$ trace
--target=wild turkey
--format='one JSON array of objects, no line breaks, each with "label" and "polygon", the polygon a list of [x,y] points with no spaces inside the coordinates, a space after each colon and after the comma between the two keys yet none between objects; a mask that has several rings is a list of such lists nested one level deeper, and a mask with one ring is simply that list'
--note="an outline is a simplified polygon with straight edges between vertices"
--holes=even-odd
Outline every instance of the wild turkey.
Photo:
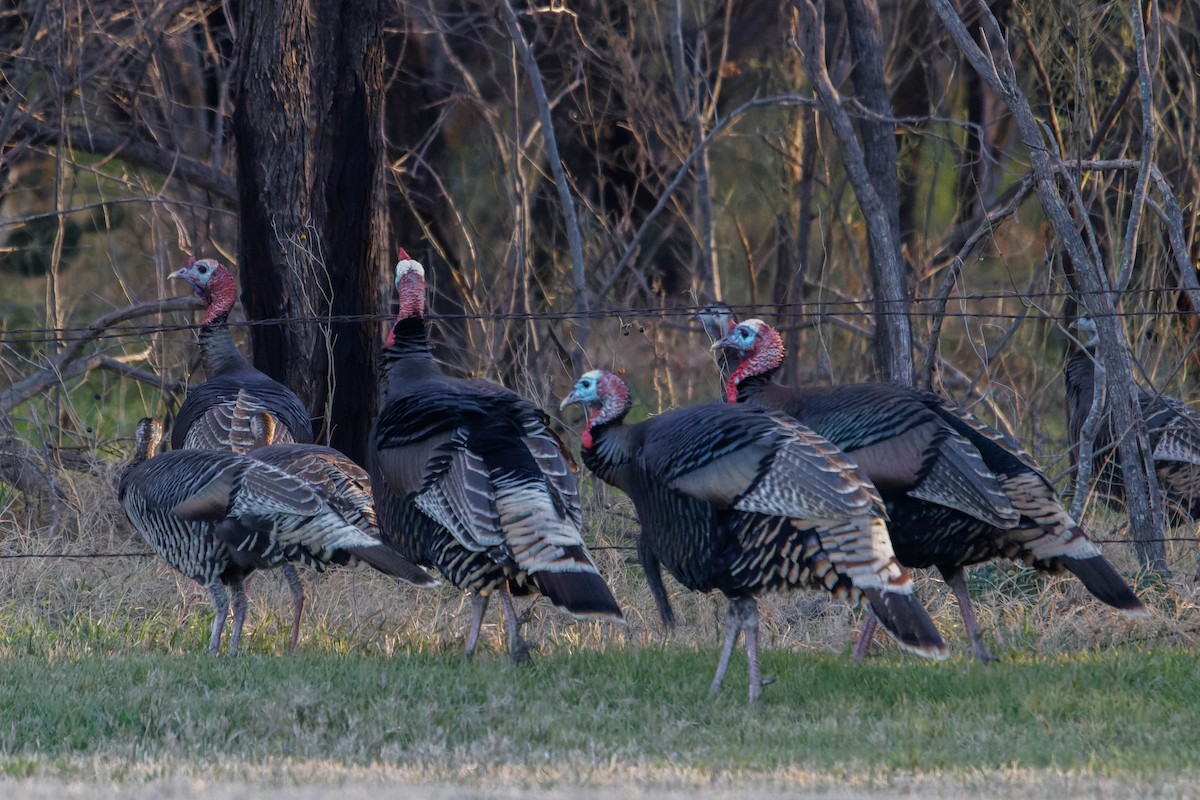
[{"label": "wild turkey", "polygon": [[[233,450],[282,470],[302,480],[322,493],[330,505],[348,522],[373,539],[382,541],[369,476],[359,465],[336,449],[316,444],[278,442],[278,433],[282,428],[270,412],[256,411],[239,405],[232,410]],[[389,563],[388,574],[411,585],[427,588],[439,585],[439,581],[389,547],[373,553],[377,561],[386,557]],[[290,649],[294,650],[297,642],[304,601],[303,590],[296,575],[295,585],[288,577],[295,601]],[[345,564],[347,560],[341,559],[334,563]]]},{"label": "wild turkey", "polygon": [[233,596],[234,625],[228,652],[236,654],[247,609],[244,580],[254,569],[274,567],[293,561],[320,570],[356,556],[382,571],[406,579],[412,566],[349,522],[320,490],[301,479],[267,463],[228,450],[186,449],[155,455],[164,434],[160,422],[146,418],[137,425],[135,457],[120,474],[117,496],[133,526],[168,565],[201,584],[208,592],[216,614],[208,650],[216,654],[229,609],[229,590]]},{"label": "wild turkey", "polygon": [[[933,393],[891,385],[865,383],[823,387],[784,387],[769,380],[783,360],[784,348],[779,333],[759,319],[739,323],[712,347],[733,349],[740,360],[728,378],[726,399],[778,408],[827,438],[853,459],[881,493],[887,506],[892,544],[901,563],[909,567],[937,567],[955,594],[976,657],[981,661],[994,660],[983,643],[971,606],[963,568],[1001,557],[1018,559],[1045,572],[1072,571],[1096,598],[1130,615],[1145,615],[1145,607],[1063,507],[1051,485],[1032,460],[1017,445],[970,414]],[[855,650],[856,659],[865,655],[874,626],[869,618]]]},{"label": "wild turkey", "polygon": [[618,605],[585,547],[575,469],[561,440],[551,431],[546,414],[525,399],[492,382],[446,377],[432,356],[424,320],[424,269],[401,250],[395,280],[400,306],[383,355],[388,388],[373,436],[377,496],[385,535],[416,563],[436,567],[452,584],[476,595],[466,652],[472,653],[489,596],[494,590],[502,595],[512,657],[520,659],[525,651],[516,637],[516,622],[506,588],[536,589],[557,607],[577,617],[624,621]]},{"label": "wild turkey", "polygon": [[[737,326],[732,310],[721,302],[701,307],[697,310],[696,315],[710,341],[715,342],[726,337]],[[713,347],[711,351],[719,373],[723,388],[739,361],[739,356],[735,350],[727,348]]]},{"label": "wild turkey", "polygon": [[[1138,396],[1140,409],[1147,426],[1160,491],[1169,522],[1176,525],[1200,519],[1200,414],[1176,398],[1139,389]],[[1098,340],[1095,321],[1083,315],[1075,324],[1086,349],[1076,349],[1066,365],[1068,426],[1073,463],[1077,458],[1083,426],[1092,405],[1095,380],[1095,356]],[[1103,416],[1094,439],[1093,478],[1095,491],[1111,503],[1124,505],[1123,477],[1115,454],[1118,438],[1108,414],[1102,410]]]},{"label": "wild turkey", "polygon": [[202,321],[199,339],[208,377],[204,383],[190,389],[176,417],[171,436],[172,449],[193,448],[231,449],[230,439],[239,432],[234,431],[234,410],[238,407],[270,412],[281,426],[276,432],[277,441],[313,442],[313,434],[308,410],[294,392],[255,368],[236,348],[226,320],[236,300],[237,289],[234,277],[225,266],[212,259],[190,260],[186,266],[171,273],[168,278],[186,280],[207,304],[207,312]]},{"label": "wild turkey", "polygon": [[927,614],[913,596],[910,578],[897,562],[888,539],[882,502],[870,483],[828,441],[780,413],[760,407],[708,404],[670,411],[634,425],[622,424],[631,404],[625,382],[610,372],[595,370],[581,376],[561,405],[582,404],[588,417],[582,436],[584,463],[603,481],[623,490],[633,501],[641,528],[639,552],[648,575],[664,566],[684,587],[696,591],[720,590],[730,600],[724,644],[711,691],[718,692],[739,633],[745,633],[751,700],[757,699],[762,684],[758,659],[756,594],[799,588],[819,588],[856,603],[865,596],[887,630],[905,648],[927,657],[945,657],[945,644]]},{"label": "wild turkey", "polygon": [[[275,442],[313,442],[309,412],[294,392],[255,368],[236,348],[226,321],[236,301],[237,289],[233,274],[216,260],[192,258],[185,267],[170,273],[169,278],[188,281],[195,293],[207,303],[207,310],[201,324],[199,338],[208,376],[206,381],[190,390],[176,417],[171,436],[172,449],[213,448],[245,452],[248,448],[237,444],[253,437],[246,427],[256,412],[269,412],[278,423],[272,431]],[[293,565],[283,564],[281,573],[292,594],[295,635],[292,640],[293,649],[298,638],[298,626],[305,600],[303,586]]]}]

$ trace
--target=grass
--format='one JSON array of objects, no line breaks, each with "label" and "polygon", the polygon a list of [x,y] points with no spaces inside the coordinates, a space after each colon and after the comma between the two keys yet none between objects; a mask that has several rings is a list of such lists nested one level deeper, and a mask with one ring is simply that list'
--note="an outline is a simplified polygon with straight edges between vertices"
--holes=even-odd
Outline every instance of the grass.
[{"label": "grass", "polygon": [[[284,654],[290,623],[289,595],[277,575],[255,575],[243,657],[210,659],[204,652],[212,616],[206,601],[155,559],[0,559],[0,795],[61,796],[70,785],[122,787],[185,796],[201,781],[213,796],[253,796],[265,786],[449,786],[487,793],[494,785],[519,786],[551,796],[562,787],[605,788],[623,800],[631,791],[733,794],[755,785],[771,791],[988,794],[999,785],[1010,794],[1135,794],[1195,784],[1200,746],[1200,668],[1188,646],[1200,620],[1200,593],[1185,577],[1138,584],[1153,618],[1129,622],[1089,599],[1077,582],[999,565],[972,570],[969,583],[988,643],[1003,662],[985,667],[972,663],[954,601],[941,582],[921,576],[918,589],[956,656],[944,664],[925,663],[880,643],[866,664],[853,665],[847,655],[862,614],[808,592],[762,599],[764,674],[775,678],[757,708],[747,707],[744,656],[737,655],[721,696],[708,697],[724,605],[720,598],[676,591],[673,596],[683,627],[664,645],[642,575],[622,549],[595,552],[626,612],[628,628],[574,623],[539,601],[524,632],[542,647],[527,666],[507,662],[495,610],[489,615],[477,661],[465,664],[460,653],[469,608],[450,587],[425,592],[398,586],[366,568],[304,575],[309,597],[299,654]],[[108,475],[69,484],[75,517],[60,521],[58,539],[30,530],[21,514],[0,515],[0,556],[34,552],[121,552],[140,549],[114,508]],[[601,495],[597,537],[604,546],[627,544],[626,507]],[[1132,567],[1121,547],[1105,546],[1120,568]]]},{"label": "grass", "polygon": [[1025,659],[984,667],[960,660],[938,665],[885,657],[857,666],[844,657],[769,651],[764,670],[777,678],[758,707],[747,707],[743,671],[713,700],[706,692],[715,652],[673,645],[555,654],[520,667],[493,653],[467,664],[459,655],[409,652],[387,658],[306,653],[294,658],[258,656],[217,660],[197,654],[10,658],[0,678],[0,770],[16,778],[43,771],[72,774],[71,765],[98,759],[135,765],[176,759],[196,763],[328,760],[346,766],[409,765],[430,780],[458,780],[520,768],[528,776],[580,780],[618,765],[635,765],[650,776],[681,767],[701,775],[765,776],[796,767],[828,775],[968,772],[1014,768],[1152,779],[1154,775],[1194,772],[1200,745],[1199,666],[1193,653],[1178,649],[1132,650]]}]

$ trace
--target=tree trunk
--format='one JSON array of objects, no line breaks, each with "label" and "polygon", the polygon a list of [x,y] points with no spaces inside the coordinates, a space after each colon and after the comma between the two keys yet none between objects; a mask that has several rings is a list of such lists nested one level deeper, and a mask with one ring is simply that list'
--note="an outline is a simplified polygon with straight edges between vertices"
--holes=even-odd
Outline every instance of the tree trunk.
[{"label": "tree trunk", "polygon": [[382,185],[382,3],[351,0],[264,0],[243,5],[239,22],[240,50],[233,129],[237,150],[240,212],[239,257],[244,309],[251,320],[288,319],[289,323],[252,326],[251,339],[255,365],[295,390],[314,415],[318,437],[362,462],[377,401],[373,376],[379,344],[376,326],[369,322],[318,324],[315,320],[332,316],[375,313],[380,276],[386,261]]},{"label": "tree trunk", "polygon": [[1168,575],[1163,542],[1163,516],[1145,423],[1142,418],[1125,335],[1119,321],[1116,303],[1119,298],[1098,255],[1085,241],[1075,219],[1086,219],[1086,208],[1073,215],[1057,184],[1058,167],[1044,141],[1044,134],[1017,82],[1016,71],[997,23],[985,6],[980,9],[988,54],[976,44],[949,0],[927,0],[973,69],[1001,97],[1013,115],[1021,139],[1028,148],[1034,175],[1034,187],[1046,214],[1071,261],[1085,295],[1083,304],[1097,324],[1100,357],[1107,368],[1107,390],[1114,428],[1123,433],[1118,446],[1126,495],[1126,503],[1136,551],[1145,567]]},{"label": "tree trunk", "polygon": [[871,256],[876,312],[876,352],[878,364],[886,379],[894,383],[911,386],[914,380],[911,323],[908,314],[909,304],[906,283],[906,266],[902,255],[899,216],[900,199],[896,142],[893,123],[886,120],[892,116],[891,101],[883,74],[883,58],[880,37],[879,9],[875,0],[844,0],[848,30],[854,65],[852,75],[857,99],[869,110],[879,115],[882,119],[858,118],[857,123],[865,167],[885,215],[889,236],[880,236],[878,231],[871,231],[867,241]]}]

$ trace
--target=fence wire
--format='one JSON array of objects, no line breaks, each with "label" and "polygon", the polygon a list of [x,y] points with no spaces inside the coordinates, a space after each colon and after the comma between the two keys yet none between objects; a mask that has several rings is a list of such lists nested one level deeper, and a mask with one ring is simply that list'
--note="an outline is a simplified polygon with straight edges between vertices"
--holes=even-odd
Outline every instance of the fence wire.
[{"label": "fence wire", "polygon": [[[1043,304],[1087,297],[1086,293],[1063,290],[1049,290],[1040,292],[995,291],[935,296],[917,296],[891,304],[902,306],[891,310],[888,303],[869,298],[766,303],[732,304],[728,308],[738,317],[765,316],[781,320],[818,319],[829,317],[875,318],[899,313],[911,318],[945,318],[1015,320],[1026,318],[1028,310]],[[713,307],[709,305],[600,308],[584,312],[573,310],[520,311],[487,313],[458,312],[425,314],[428,320],[494,322],[517,321],[561,321],[693,318]],[[0,332],[0,345],[62,344],[152,336],[160,334],[197,331],[203,327],[200,323],[156,324],[118,324],[109,329],[98,329],[92,324],[58,327],[7,328]],[[326,325],[392,322],[394,313],[280,317],[265,319],[228,321],[229,327],[246,328],[308,324]],[[60,552],[0,553],[0,561],[33,559],[92,560],[156,557],[152,551],[76,553]],[[1178,308],[1119,310],[1110,316],[1126,319],[1172,316],[1194,316],[1195,312]],[[1115,297],[1173,297],[1182,293],[1182,288],[1148,287],[1102,293]],[[1025,308],[1015,312],[991,311],[986,313],[961,307],[965,303],[995,302],[1020,302]],[[1200,536],[1169,536],[1142,541],[1149,543],[1200,543]],[[1132,539],[1091,537],[1096,544],[1133,545]],[[599,550],[636,551],[634,546],[608,545],[591,548]],[[924,308],[948,303],[961,308]]]},{"label": "fence wire", "polygon": [[[898,315],[914,318],[931,318],[1017,320],[1027,317],[1029,308],[1053,302],[1088,297],[1087,293],[1063,290],[1049,290],[1041,292],[976,292],[949,296],[915,296],[898,302],[870,299],[828,299],[782,303],[731,304],[728,308],[741,317],[762,315],[784,320],[832,317],[869,318]],[[499,322],[510,321],[572,321],[641,318],[693,318],[712,307],[708,305],[600,308],[587,311],[569,310],[425,313],[428,320]],[[8,328],[0,332],[0,344],[65,344],[73,342],[131,338],[172,332],[195,331],[204,327],[199,323],[121,325],[102,332],[89,324],[56,328],[42,327]],[[225,323],[231,327],[247,328],[313,324],[391,322],[395,315],[387,313],[278,317],[253,320],[231,320]],[[930,304],[948,303],[955,304],[1000,301],[1019,301],[1026,309],[1009,312],[997,310],[982,313],[976,309],[921,308]],[[1176,308],[1119,310],[1107,316],[1124,319],[1195,316],[1196,311]],[[1099,293],[1120,296],[1166,297],[1181,294],[1181,288],[1148,287]]]}]

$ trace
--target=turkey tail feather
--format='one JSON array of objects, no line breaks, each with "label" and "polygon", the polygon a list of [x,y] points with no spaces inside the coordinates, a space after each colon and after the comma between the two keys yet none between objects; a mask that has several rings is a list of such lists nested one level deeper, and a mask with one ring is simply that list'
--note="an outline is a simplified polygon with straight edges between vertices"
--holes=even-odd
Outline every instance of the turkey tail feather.
[{"label": "turkey tail feather", "polygon": [[1103,556],[1095,556],[1088,558],[1076,558],[1061,555],[1060,560],[1063,566],[1077,577],[1094,597],[1105,603],[1124,612],[1127,616],[1136,617],[1148,616],[1148,611],[1127,583]]},{"label": "turkey tail feather", "polygon": [[882,591],[872,587],[863,590],[880,624],[895,640],[901,648],[927,658],[942,660],[948,657],[947,645],[925,610],[913,594]]},{"label": "turkey tail feather", "polygon": [[624,623],[624,618],[619,606],[603,578],[598,573],[570,571],[566,572],[540,572],[531,574],[530,579],[542,594],[557,607],[576,617],[597,619]]},{"label": "turkey tail feather", "polygon": [[358,546],[346,548],[346,552],[360,559],[381,572],[412,585],[425,588],[439,586],[441,582],[384,544],[379,546]]}]

